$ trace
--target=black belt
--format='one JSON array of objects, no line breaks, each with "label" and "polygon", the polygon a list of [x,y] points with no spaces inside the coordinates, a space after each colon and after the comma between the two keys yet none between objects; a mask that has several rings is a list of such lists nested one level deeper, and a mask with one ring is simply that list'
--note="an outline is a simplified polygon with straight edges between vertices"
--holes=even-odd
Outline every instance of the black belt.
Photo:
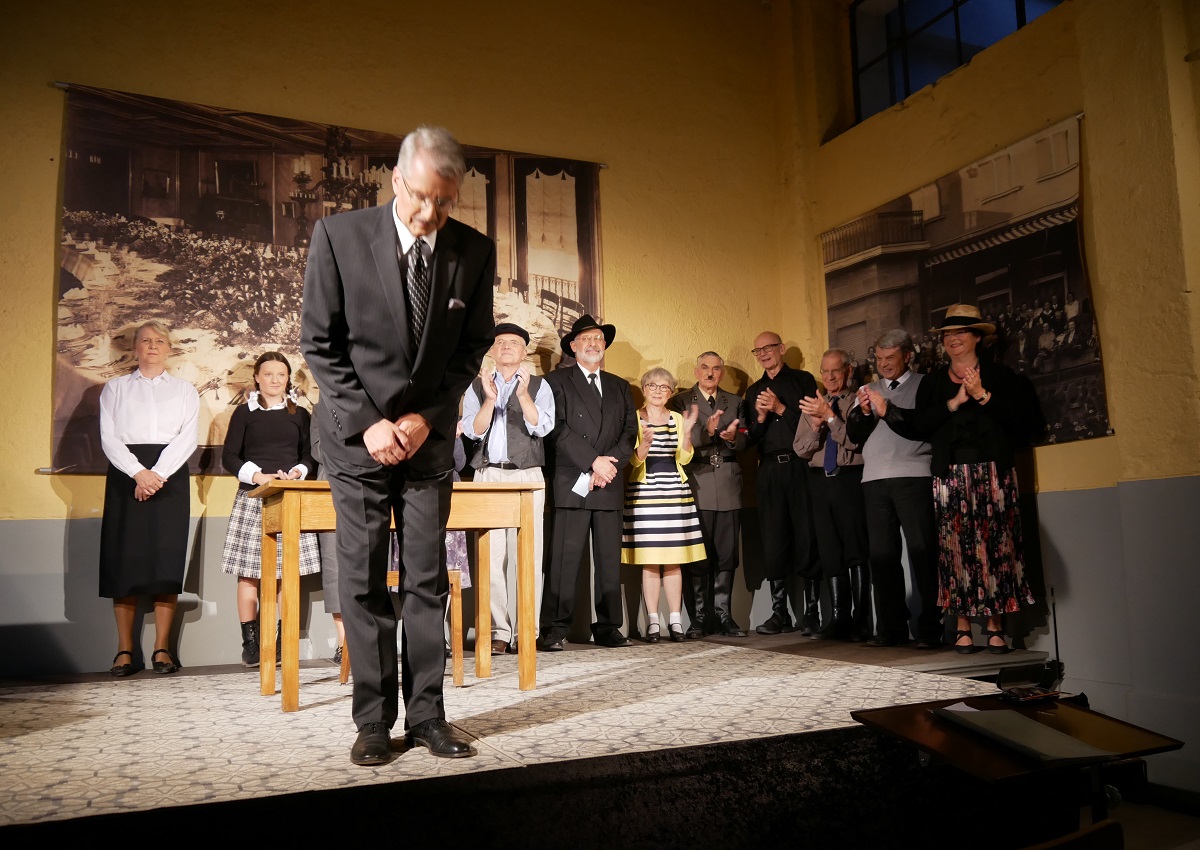
[{"label": "black belt", "polygon": [[767,454],[767,458],[772,459],[777,463],[781,464],[785,463],[789,463],[794,459],[798,459],[794,452],[776,452]]},{"label": "black belt", "polygon": [[509,462],[491,463],[490,462],[485,465],[490,468],[498,468],[508,470],[514,470],[522,468],[517,465],[517,464]]}]

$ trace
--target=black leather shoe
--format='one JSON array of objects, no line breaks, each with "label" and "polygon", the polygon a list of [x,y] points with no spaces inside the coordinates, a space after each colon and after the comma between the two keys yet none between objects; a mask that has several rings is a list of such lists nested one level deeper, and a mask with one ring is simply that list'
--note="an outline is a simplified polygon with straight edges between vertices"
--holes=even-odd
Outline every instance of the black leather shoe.
[{"label": "black leather shoe", "polygon": [[537,643],[537,650],[545,652],[558,652],[564,650],[564,638],[555,636],[548,636],[539,639]]},{"label": "black leather shoe", "polygon": [[718,629],[718,634],[731,637],[746,637],[747,633],[732,619],[727,619],[722,621]]},{"label": "black leather shoe", "polygon": [[[152,666],[155,673],[160,674],[171,674],[177,672],[180,668],[178,663],[167,649],[159,649],[154,651],[152,658]],[[163,656],[166,660],[159,660],[159,656]]]},{"label": "black leather shoe", "polygon": [[668,624],[668,631],[671,642],[682,642],[686,640],[685,633],[681,624],[673,623]]},{"label": "black leather shoe", "polygon": [[789,616],[785,614],[781,616],[776,612],[762,624],[755,629],[758,634],[765,635],[776,635],[782,633],[790,633],[796,629],[793,625]]},{"label": "black leather shoe", "polygon": [[867,645],[874,647],[895,647],[909,644],[912,640],[906,635],[902,636],[896,635],[879,634],[872,637],[866,641]]},{"label": "black leather shoe", "polygon": [[645,636],[645,642],[652,644],[657,644],[660,640],[660,626],[656,623],[648,626]]},{"label": "black leather shoe", "polygon": [[686,639],[691,640],[702,639],[704,636],[704,629],[702,621],[693,620],[686,631],[685,634]]},{"label": "black leather shoe", "polygon": [[922,650],[933,650],[940,649],[943,645],[942,637],[921,638],[916,641],[914,648]]},{"label": "black leather shoe", "polygon": [[366,766],[383,764],[391,760],[390,733],[386,724],[380,722],[366,723],[360,730],[351,751],[351,760],[354,764]]},{"label": "black leather shoe", "polygon": [[419,723],[410,730],[408,736],[412,745],[421,745],[426,747],[432,755],[442,758],[462,758],[476,755],[476,751],[470,744],[467,738],[459,733],[445,720],[435,718]]},{"label": "black leather shoe", "polygon": [[617,648],[631,646],[632,642],[627,638],[618,630],[613,631],[600,635],[595,636],[596,645],[612,648]]},{"label": "black leather shoe", "polygon": [[[113,664],[109,672],[114,677],[126,677],[132,675],[135,671],[133,663],[133,654],[129,651],[119,651],[113,659]],[[123,655],[130,659],[129,663],[125,663],[121,664],[117,663]]]}]

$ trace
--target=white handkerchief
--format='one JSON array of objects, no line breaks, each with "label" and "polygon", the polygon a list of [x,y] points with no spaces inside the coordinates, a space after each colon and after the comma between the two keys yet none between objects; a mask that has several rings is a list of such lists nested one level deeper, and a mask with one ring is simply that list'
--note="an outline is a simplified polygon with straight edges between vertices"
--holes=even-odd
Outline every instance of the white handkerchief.
[{"label": "white handkerchief", "polygon": [[448,303],[448,309],[450,310],[461,309],[465,308],[465,304],[461,299],[451,297]]},{"label": "white handkerchief", "polygon": [[572,492],[582,497],[586,497],[590,491],[590,481],[591,475],[587,471],[581,474],[572,488]]}]

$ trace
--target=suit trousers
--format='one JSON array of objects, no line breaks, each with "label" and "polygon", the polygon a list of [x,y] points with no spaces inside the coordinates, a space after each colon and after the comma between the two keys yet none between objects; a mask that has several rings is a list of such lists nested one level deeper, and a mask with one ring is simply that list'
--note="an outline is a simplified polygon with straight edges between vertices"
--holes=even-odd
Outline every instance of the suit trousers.
[{"label": "suit trousers", "polygon": [[937,590],[937,549],[931,477],[902,477],[867,481],[863,485],[870,546],[869,552],[880,635],[907,637],[910,612],[907,606],[903,568],[901,562],[902,548],[901,529],[913,578],[913,584],[921,603],[921,610],[917,620],[917,639],[941,639],[943,631],[941,613],[936,604]]},{"label": "suit trousers", "polygon": [[691,575],[714,574],[718,572],[733,572],[738,567],[739,559],[740,522],[740,509],[726,511],[698,510],[706,551],[706,560],[688,565]]},{"label": "suit trousers", "polygon": [[406,480],[403,464],[389,468],[378,464],[362,467],[325,448],[325,458],[337,519],[336,543],[339,566],[339,598],[353,675],[352,717],[359,728],[367,722],[381,722],[392,728],[398,718],[397,613],[385,581],[389,564],[390,518],[394,515],[400,551],[400,590],[401,624],[400,677],[403,687],[406,729],[429,719],[444,718],[443,677],[445,672],[444,615],[449,586],[446,570],[444,540],[450,509],[453,484],[451,472],[425,479]]},{"label": "suit trousers", "polygon": [[794,455],[790,457],[790,462],[779,463],[774,455],[767,455],[758,468],[756,486],[765,575],[770,580],[784,580],[799,576],[810,579],[819,579],[820,567],[813,531],[805,461]]},{"label": "suit trousers", "polygon": [[814,526],[822,571],[826,579],[848,576],[850,567],[868,563],[868,537],[862,481],[863,470],[861,466],[840,467],[835,476],[826,476],[824,470],[810,467],[809,480]]},{"label": "suit trousers", "polygon": [[[516,633],[516,609],[509,604],[509,582],[516,577],[516,529],[497,529],[489,532],[490,566],[490,608],[492,623],[492,639],[511,642]],[[533,495],[534,527],[532,531],[534,544],[534,563],[538,572],[535,583],[535,621],[540,613],[543,586],[541,571],[543,552],[543,535],[545,490],[538,490]],[[473,480],[477,482],[543,482],[544,478],[541,467],[511,470],[495,467],[486,467],[476,470]]]},{"label": "suit trousers", "polygon": [[594,565],[594,587],[596,619],[592,626],[593,636],[600,636],[619,630],[623,624],[623,616],[620,586],[620,563],[623,510],[601,510],[557,508],[554,514],[549,568],[547,574],[541,616],[541,636],[565,637],[571,626],[579,570],[590,530]]}]

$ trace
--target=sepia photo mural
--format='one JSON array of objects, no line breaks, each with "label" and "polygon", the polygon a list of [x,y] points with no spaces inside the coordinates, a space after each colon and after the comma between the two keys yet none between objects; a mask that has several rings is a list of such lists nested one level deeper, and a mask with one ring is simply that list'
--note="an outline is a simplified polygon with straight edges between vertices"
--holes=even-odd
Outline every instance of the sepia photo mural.
[{"label": "sepia photo mural", "polygon": [[1078,223],[1080,183],[1079,117],[1072,117],[941,178],[822,235],[830,344],[850,352],[859,382],[873,379],[873,341],[886,329],[901,327],[910,332],[918,347],[913,369],[926,373],[943,361],[939,334],[932,332],[952,303],[976,304],[986,320],[998,326],[993,351],[999,360],[1034,381],[1049,427],[1045,442],[1057,443],[1110,434],[1099,333],[1084,263]]},{"label": "sepia photo mural", "polygon": [[[192,472],[218,472],[227,419],[252,388],[252,363],[263,350],[278,350],[290,359],[301,401],[311,407],[317,392],[299,353],[301,299],[307,249],[313,226],[318,218],[392,201],[391,174],[403,136],[72,85],[66,87],[66,130],[62,177],[63,209],[53,421],[53,464],[56,472],[101,473],[107,466],[99,444],[98,397],[104,381],[133,369],[132,336],[139,323],[158,318],[172,327],[177,349],[167,368],[196,385],[201,397],[200,447],[191,463]],[[598,163],[466,146],[468,168],[453,216],[496,240],[495,320],[518,322],[531,333],[531,352],[541,372],[548,369],[560,336],[581,313],[601,316]]]}]

